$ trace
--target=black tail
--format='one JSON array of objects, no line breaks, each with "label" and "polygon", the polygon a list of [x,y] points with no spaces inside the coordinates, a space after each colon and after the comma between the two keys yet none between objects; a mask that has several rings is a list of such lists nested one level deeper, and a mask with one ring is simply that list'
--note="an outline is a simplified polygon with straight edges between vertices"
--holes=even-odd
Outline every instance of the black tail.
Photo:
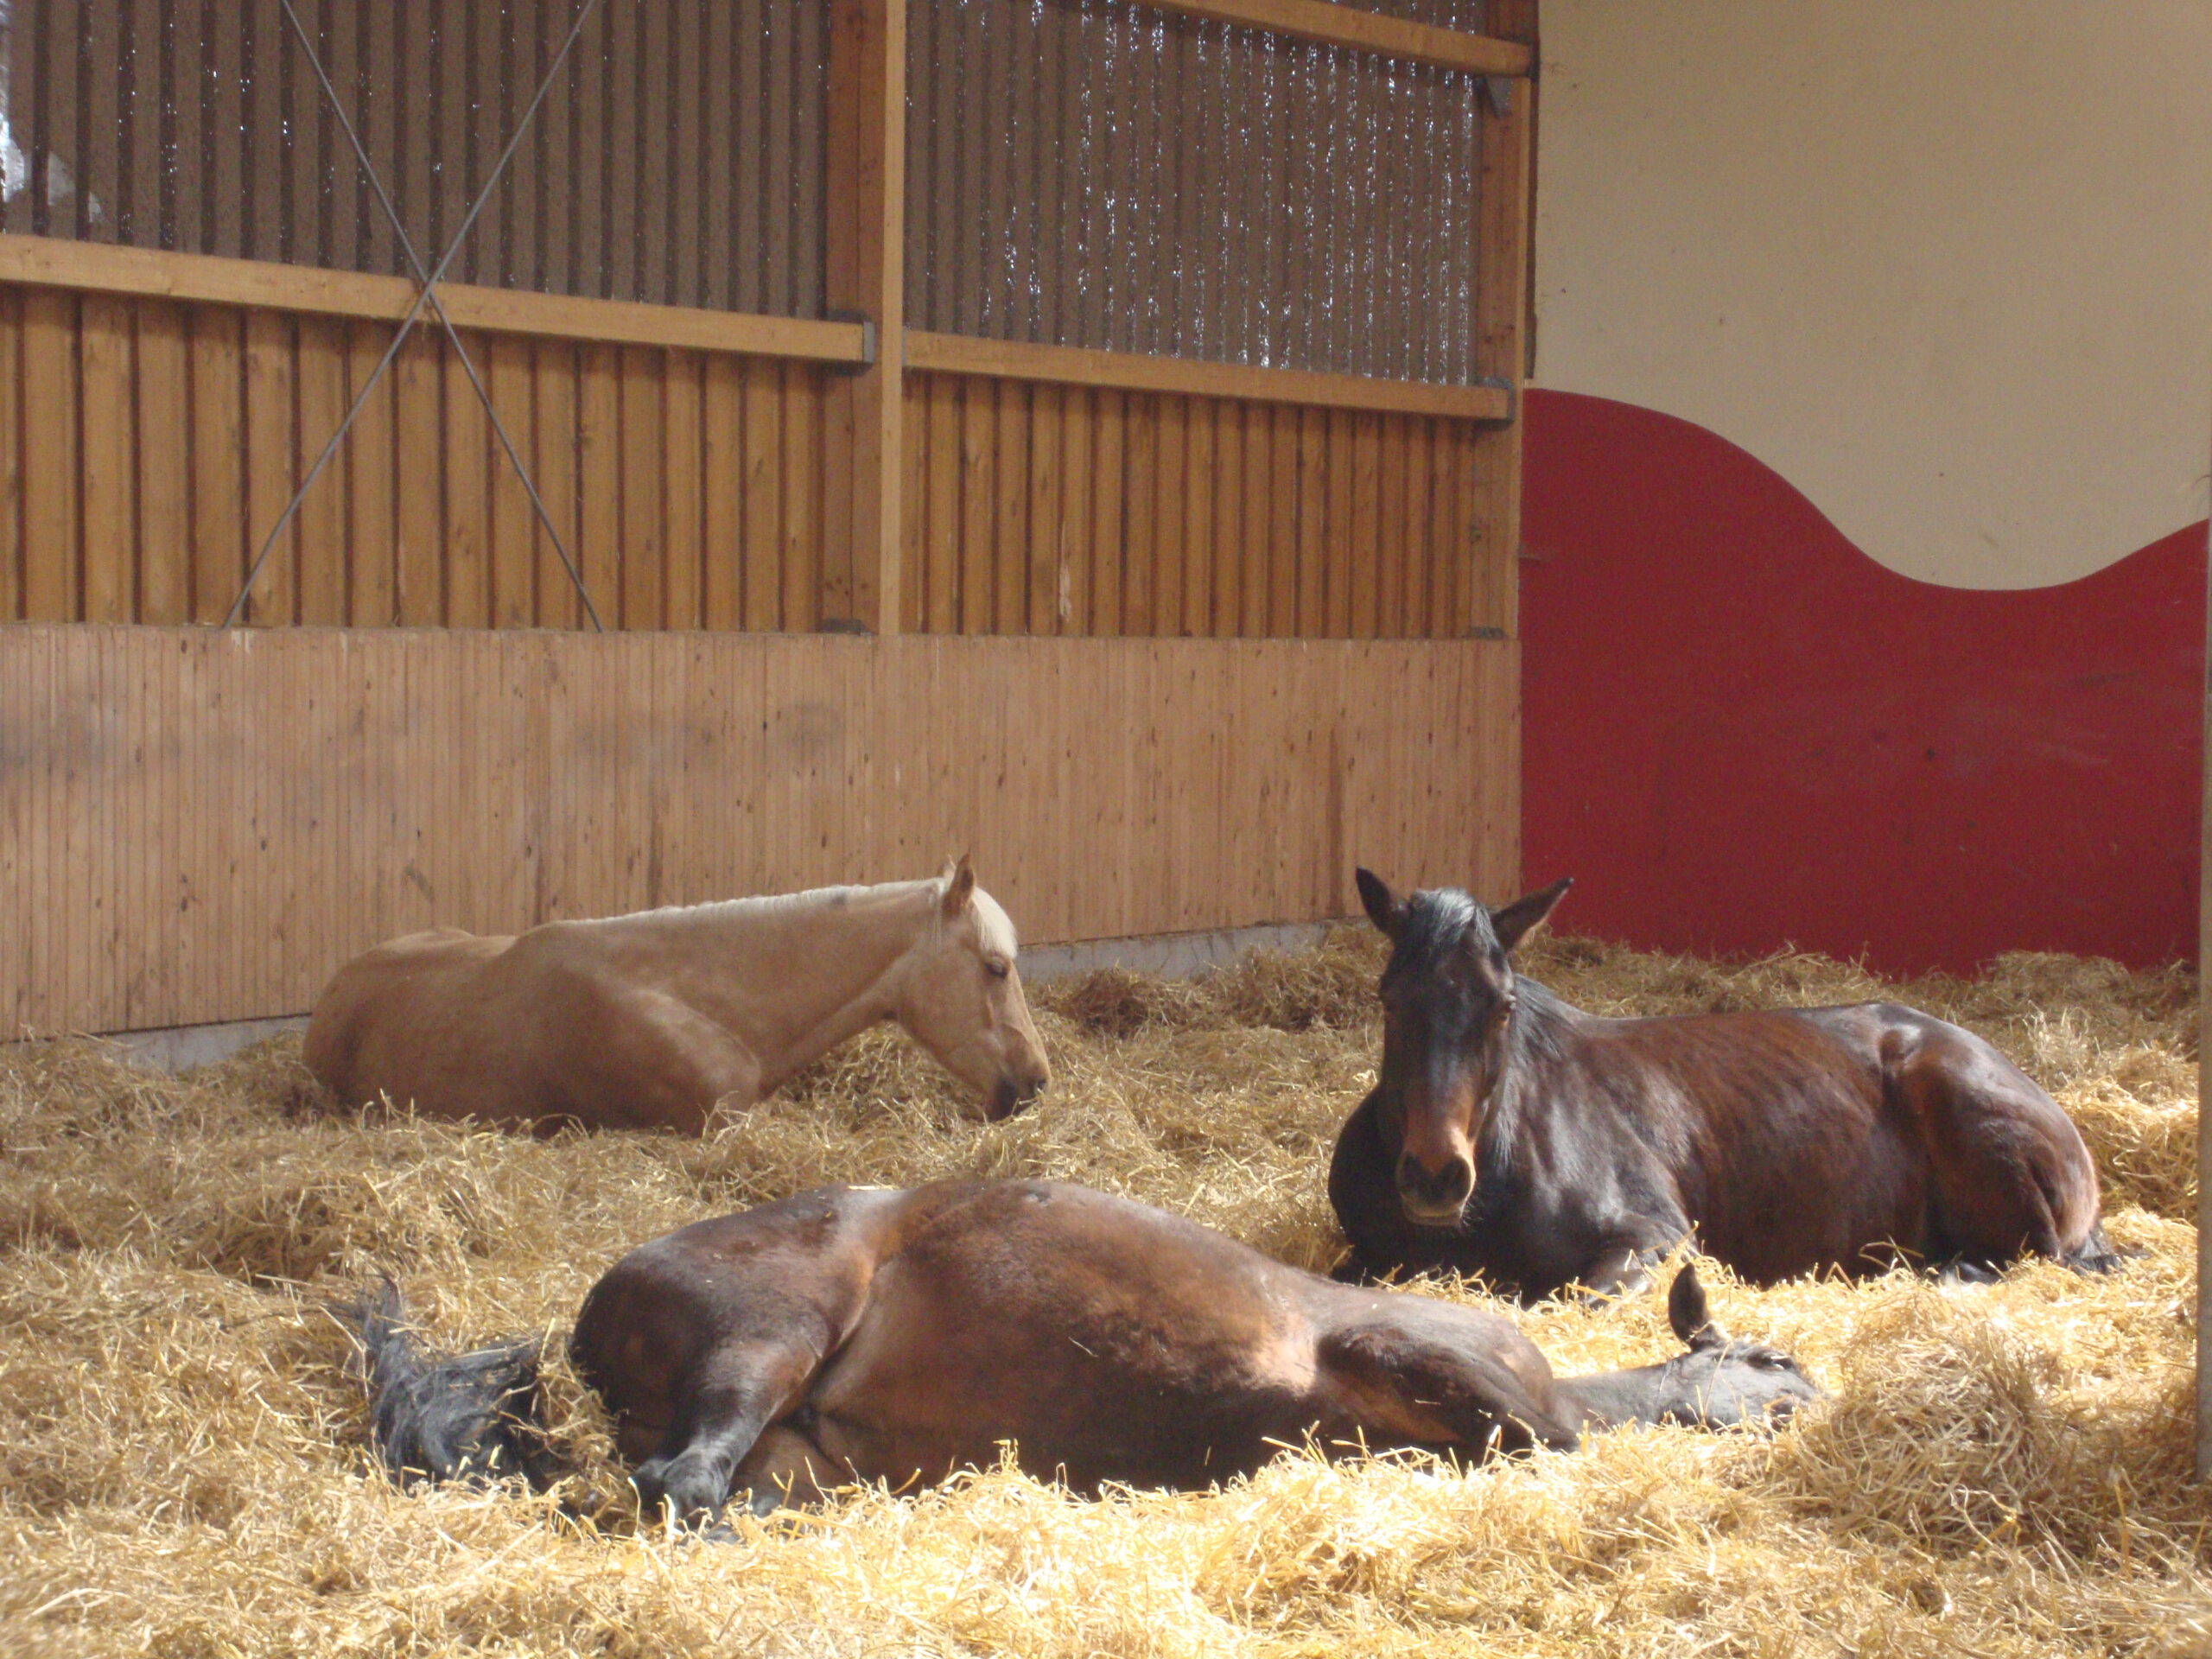
[{"label": "black tail", "polygon": [[2104,1274],[2117,1272],[2128,1262],[2145,1255],[2147,1252],[2139,1248],[2125,1248],[2115,1245],[2108,1239],[2101,1219],[2090,1230],[2077,1250],[2063,1259],[2064,1265],[2082,1274]]},{"label": "black tail", "polygon": [[418,1345],[407,1325],[397,1287],[386,1278],[337,1313],[360,1342],[373,1445],[386,1469],[403,1485],[461,1478],[492,1480],[519,1474],[542,1487],[558,1471],[542,1419],[538,1386],[539,1344],[523,1339],[459,1356],[440,1355]]}]

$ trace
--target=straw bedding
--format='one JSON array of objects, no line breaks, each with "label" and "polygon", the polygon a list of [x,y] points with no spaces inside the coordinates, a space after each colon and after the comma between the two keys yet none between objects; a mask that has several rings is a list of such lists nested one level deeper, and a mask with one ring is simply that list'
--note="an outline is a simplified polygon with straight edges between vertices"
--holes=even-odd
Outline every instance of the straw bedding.
[{"label": "straw bedding", "polygon": [[[1349,929],[1300,957],[1255,957],[1196,986],[1109,972],[1046,988],[1035,998],[1058,1076],[1040,1110],[987,1129],[966,1121],[931,1064],[893,1033],[873,1034],[704,1141],[614,1135],[536,1141],[381,1116],[332,1115],[283,1041],[178,1081],[130,1071],[87,1042],[0,1050],[0,1651],[167,1655],[725,1652],[805,1655],[2025,1655],[2212,1653],[2211,1506],[2189,1474],[2194,1097],[2193,980],[2049,956],[2005,957],[1985,977],[1885,987],[1851,967],[1796,956],[1733,967],[1540,938],[1526,966],[1586,1007],[1658,1012],[1897,995],[1965,1021],[2015,1053],[2075,1116],[2103,1172],[2112,1236],[2145,1254],[2107,1281],[2027,1266],[1993,1287],[1947,1287],[1907,1276],[1752,1291],[1710,1274],[1720,1317],[1796,1351],[1835,1396],[1776,1439],[1638,1432],[1470,1473],[1414,1460],[1338,1466],[1293,1456],[1223,1491],[1077,1501],[1003,1470],[918,1497],[863,1491],[818,1515],[706,1547],[640,1535],[594,1403],[557,1369],[549,1385],[575,1473],[553,1491],[397,1492],[369,1469],[346,1344],[323,1307],[374,1267],[395,1273],[433,1336],[456,1344],[565,1326],[584,1288],[622,1249],[683,1221],[836,1179],[902,1184],[952,1173],[1065,1176],[1185,1211],[1292,1261],[1325,1267],[1341,1247],[1322,1190],[1334,1128],[1372,1079],[1374,938]],[[1563,1370],[1642,1362],[1675,1351],[1658,1296],[1617,1310],[1509,1309]]]}]

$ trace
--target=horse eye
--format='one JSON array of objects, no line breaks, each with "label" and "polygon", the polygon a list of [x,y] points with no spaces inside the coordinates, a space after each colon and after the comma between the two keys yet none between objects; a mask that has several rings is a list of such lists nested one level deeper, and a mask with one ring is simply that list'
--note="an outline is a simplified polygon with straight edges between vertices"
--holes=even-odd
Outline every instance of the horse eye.
[{"label": "horse eye", "polygon": [[985,965],[987,970],[993,977],[1003,979],[1008,976],[1011,965],[1007,960],[997,958],[986,959]]}]

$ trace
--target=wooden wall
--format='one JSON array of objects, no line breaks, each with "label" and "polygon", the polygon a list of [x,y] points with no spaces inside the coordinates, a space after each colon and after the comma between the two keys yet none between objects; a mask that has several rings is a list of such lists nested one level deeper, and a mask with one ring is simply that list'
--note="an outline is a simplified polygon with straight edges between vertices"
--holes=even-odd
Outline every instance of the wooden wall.
[{"label": "wooden wall", "polygon": [[1517,879],[1517,649],[1509,642],[1057,641],[291,630],[269,632],[16,626],[0,638],[0,1031],[137,1028],[300,1013],[340,962],[383,937],[439,923],[505,931],[543,919],[933,871],[946,855],[969,849],[1028,940],[1039,942],[1331,917],[1351,912],[1351,870],[1363,861],[1403,882],[1454,882],[1501,893]]},{"label": "wooden wall", "polygon": [[1451,419],[943,374],[907,376],[905,622],[909,632],[1114,636],[1420,638],[1510,632],[1513,620],[1510,562],[1486,554],[1475,463],[1482,428]]},{"label": "wooden wall", "polygon": [[[0,286],[0,620],[180,623],[222,621],[256,552],[392,337],[390,322],[48,288]],[[849,614],[850,575],[824,569],[823,480],[823,370],[815,365],[725,353],[507,334],[463,334],[470,353],[609,627],[811,629],[823,614]],[[255,624],[574,627],[586,624],[574,589],[454,353],[435,328],[417,327],[270,558],[244,620]]]}]

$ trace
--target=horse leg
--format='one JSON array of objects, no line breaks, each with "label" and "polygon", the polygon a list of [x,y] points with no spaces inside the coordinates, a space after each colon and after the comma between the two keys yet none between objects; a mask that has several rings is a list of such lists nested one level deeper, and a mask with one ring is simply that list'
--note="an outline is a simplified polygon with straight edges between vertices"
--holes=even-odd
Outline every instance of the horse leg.
[{"label": "horse leg", "polygon": [[1663,1215],[1624,1215],[1603,1228],[1605,1242],[1597,1255],[1574,1276],[1583,1301],[1594,1305],[1640,1295],[1652,1287],[1651,1270],[1694,1234],[1688,1220],[1677,1211]]},{"label": "horse leg", "polygon": [[732,1496],[742,1498],[754,1515],[764,1517],[781,1507],[816,1507],[824,1503],[827,1491],[838,1483],[833,1478],[834,1462],[798,1424],[806,1415],[802,1412],[795,1419],[773,1425],[762,1433],[735,1472]]},{"label": "horse leg", "polygon": [[[664,1508],[671,1525],[700,1526],[713,1522],[764,1438],[764,1432],[801,1404],[820,1361],[812,1344],[798,1338],[786,1342],[755,1338],[728,1343],[707,1357],[658,1455],[638,1466],[632,1478],[647,1517]],[[780,1440],[762,1452],[767,1458],[784,1446]]]},{"label": "horse leg", "polygon": [[1324,1334],[1317,1347],[1324,1395],[1337,1408],[1336,1421],[1374,1449],[1413,1446],[1455,1449],[1478,1459],[1493,1451],[1520,1452],[1540,1443],[1551,1449],[1574,1450],[1580,1445],[1579,1414],[1562,1409],[1548,1365],[1536,1349],[1500,1321],[1497,1338],[1457,1340],[1420,1330],[1385,1315]]},{"label": "horse leg", "polygon": [[1929,1165],[1931,1216],[1923,1251],[1937,1264],[1955,1260],[1993,1268],[2026,1253],[2062,1261],[2095,1254],[2101,1242],[2094,1171],[2076,1129],[2048,1095],[1990,1046],[1955,1028],[1935,1025],[1890,1071],[1889,1085],[1921,1130]]},{"label": "horse leg", "polygon": [[607,1020],[572,1032],[569,1092],[574,1103],[573,1116],[588,1123],[665,1128],[690,1135],[700,1135],[720,1103],[749,1107],[758,1098],[760,1068],[755,1057],[728,1031],[677,998],[658,990],[628,988],[603,999]]}]

